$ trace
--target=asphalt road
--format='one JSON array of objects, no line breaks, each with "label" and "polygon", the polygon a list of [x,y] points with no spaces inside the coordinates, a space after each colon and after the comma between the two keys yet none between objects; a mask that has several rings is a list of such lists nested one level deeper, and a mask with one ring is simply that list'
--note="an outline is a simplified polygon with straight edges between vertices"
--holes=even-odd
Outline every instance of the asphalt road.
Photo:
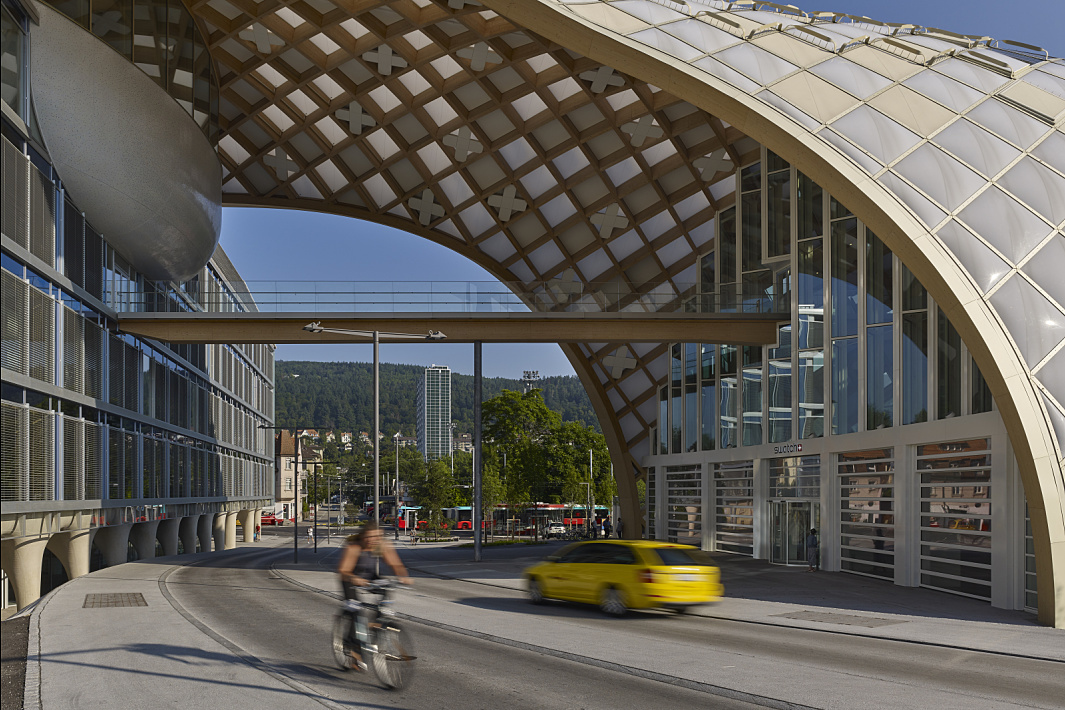
[{"label": "asphalt road", "polygon": [[[397,693],[378,688],[370,676],[340,672],[334,668],[329,643],[330,624],[338,602],[289,583],[269,567],[288,558],[289,550],[259,550],[178,570],[165,581],[170,594],[193,616],[249,654],[336,702],[368,707],[457,708],[505,708],[754,707],[746,702],[431,627],[412,623],[418,657],[415,679],[407,690]],[[1065,669],[1062,664],[981,652],[700,617],[678,617],[657,613],[635,613],[620,623],[647,639],[676,645],[709,644],[735,658],[730,672],[739,674],[759,665],[808,669],[811,679],[824,672],[866,680],[882,689],[885,682],[910,691],[923,688],[949,694],[959,707],[978,708],[995,705],[1057,708],[1065,694]],[[581,649],[581,629],[599,633],[617,627],[618,622],[583,607],[555,604],[533,610],[516,590],[423,575],[416,580],[414,594],[442,608],[461,602],[527,619],[530,613],[541,615],[545,635],[560,621],[573,637],[572,650]],[[430,567],[433,559],[454,560],[454,551],[421,549],[416,563]],[[489,554],[498,557],[522,553],[494,548]],[[869,708],[889,702],[889,698],[869,698]]]},{"label": "asphalt road", "polygon": [[[338,608],[338,601],[296,587],[271,572],[269,564],[290,554],[287,550],[271,551],[253,550],[239,558],[246,568],[234,567],[234,558],[180,569],[166,580],[167,590],[190,614],[241,649],[304,685],[341,704],[372,708],[504,708],[511,710],[530,708],[595,708],[668,707],[753,708],[751,704],[591,666],[411,623],[418,659],[412,683],[405,691],[387,691],[376,684],[372,675],[336,670],[329,643],[332,619]],[[420,592],[448,596],[446,581],[418,579],[415,585]]]}]

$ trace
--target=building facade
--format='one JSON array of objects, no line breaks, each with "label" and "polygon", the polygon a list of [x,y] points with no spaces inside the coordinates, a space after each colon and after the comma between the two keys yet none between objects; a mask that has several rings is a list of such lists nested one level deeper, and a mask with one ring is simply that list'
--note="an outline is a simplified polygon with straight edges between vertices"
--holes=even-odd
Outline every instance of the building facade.
[{"label": "building facade", "polygon": [[418,449],[426,459],[444,458],[450,456],[452,451],[451,426],[451,373],[449,367],[433,365],[425,369],[421,385],[417,391],[416,403],[418,419],[416,432]]},{"label": "building facade", "polygon": [[[1037,609],[1037,581],[1023,490],[1009,439],[984,377],[949,318],[900,259],[842,203],[771,151],[764,150],[759,160],[742,167],[735,177],[737,201],[719,214],[717,239],[700,255],[701,293],[734,310],[758,308],[760,300],[780,298],[775,305],[789,316],[772,347],[677,343],[669,345],[669,376],[657,394],[658,414],[651,456],[647,456],[647,537],[699,545],[710,550],[753,556],[781,564],[807,565],[805,541],[811,527],[819,531],[822,567],[978,598],[1009,609]],[[746,281],[763,284],[751,296],[735,295],[726,287],[741,273]]]},{"label": "building facade", "polygon": [[296,521],[302,520],[302,495],[305,490],[306,468],[306,455],[302,450],[302,440],[286,430],[280,430],[276,436],[275,441],[274,496],[274,504],[270,512],[286,521],[292,519]]},{"label": "building facade", "polygon": [[[81,185],[86,179],[71,162],[41,114],[49,92],[37,84],[29,50],[31,27],[42,27],[42,14],[49,13],[56,35],[97,44],[126,73],[115,79],[149,82],[156,98],[177,110],[169,115],[206,146],[215,129],[211,97],[217,86],[206,63],[194,77],[181,65],[153,77],[148,64],[135,65],[130,34],[108,32],[99,20],[95,39],[88,31],[88,14],[73,23],[49,8],[3,3],[2,226],[2,383],[0,435],[3,443],[0,528],[5,606],[25,607],[54,586],[94,569],[135,559],[234,547],[239,523],[247,541],[256,527],[257,512],[273,498],[270,424],[273,419],[273,345],[175,345],[121,334],[120,314],[137,311],[195,312],[255,310],[254,302],[236,295],[247,290],[226,254],[212,242],[206,258],[192,269],[167,240],[180,241],[181,232],[140,217],[138,232],[115,221],[116,210],[135,215],[145,204],[126,204],[138,196],[102,195]],[[177,47],[183,63],[203,42],[190,31]],[[48,54],[52,36],[35,45],[34,60]],[[90,113],[81,126],[88,134],[97,131]]]}]

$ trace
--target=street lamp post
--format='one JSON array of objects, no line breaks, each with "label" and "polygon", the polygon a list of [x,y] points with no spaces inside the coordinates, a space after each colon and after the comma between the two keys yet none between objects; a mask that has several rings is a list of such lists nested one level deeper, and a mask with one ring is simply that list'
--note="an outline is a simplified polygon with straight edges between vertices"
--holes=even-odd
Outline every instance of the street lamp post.
[{"label": "street lamp post", "polygon": [[395,491],[396,511],[394,527],[395,537],[398,540],[399,530],[399,522],[401,511],[400,484],[399,449],[399,440],[402,433],[398,430],[394,436],[395,444],[396,469],[395,476]]},{"label": "street lamp post", "polygon": [[320,322],[312,322],[302,328],[309,332],[317,334],[324,333],[333,333],[367,338],[371,338],[373,343],[373,371],[374,405],[373,428],[372,436],[374,447],[374,517],[376,526],[380,527],[380,442],[378,436],[380,425],[379,357],[380,335],[395,339],[440,341],[447,338],[441,331],[429,331],[427,335],[420,335],[404,333],[383,333],[377,330],[367,331],[336,329],[322,327]]}]

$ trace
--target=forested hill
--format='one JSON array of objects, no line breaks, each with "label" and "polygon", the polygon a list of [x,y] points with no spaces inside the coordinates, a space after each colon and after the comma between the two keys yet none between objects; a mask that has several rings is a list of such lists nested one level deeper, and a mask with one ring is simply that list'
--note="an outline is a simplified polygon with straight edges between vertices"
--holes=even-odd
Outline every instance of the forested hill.
[{"label": "forested hill", "polygon": [[[371,431],[373,415],[372,363],[293,361],[277,361],[276,366],[276,425],[351,431]],[[416,420],[416,395],[425,367],[382,363],[380,367],[381,387],[380,415],[382,432],[400,431],[405,435],[414,436]],[[547,406],[561,415],[563,421],[577,421],[601,431],[584,387],[575,376],[544,377],[540,383]],[[452,417],[458,433],[473,433],[473,377],[452,372]],[[483,400],[493,398],[505,389],[521,391],[521,380],[502,378],[483,378]]]}]

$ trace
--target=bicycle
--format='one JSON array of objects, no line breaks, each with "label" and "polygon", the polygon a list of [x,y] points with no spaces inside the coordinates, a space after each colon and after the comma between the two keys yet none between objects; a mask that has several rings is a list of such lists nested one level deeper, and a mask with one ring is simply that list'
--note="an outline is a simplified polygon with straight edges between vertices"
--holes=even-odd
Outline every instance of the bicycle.
[{"label": "bicycle", "polygon": [[390,594],[398,584],[392,580],[380,580],[361,588],[372,599],[365,601],[347,600],[334,620],[332,644],[335,661],[340,669],[346,671],[354,667],[353,651],[358,645],[364,662],[385,688],[397,690],[405,688],[409,684],[413,671],[414,656],[411,636],[398,621]]}]

